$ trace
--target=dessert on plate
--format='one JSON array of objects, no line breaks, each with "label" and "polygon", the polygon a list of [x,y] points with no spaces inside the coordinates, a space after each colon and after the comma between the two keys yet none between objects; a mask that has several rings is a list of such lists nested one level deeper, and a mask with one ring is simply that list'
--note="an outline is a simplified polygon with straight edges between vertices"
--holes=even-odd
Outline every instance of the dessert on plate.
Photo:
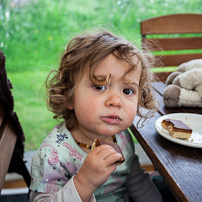
[{"label": "dessert on plate", "polygon": [[192,133],[192,129],[185,124],[181,121],[179,120],[169,119],[165,119],[161,122],[161,126],[170,133],[171,136],[176,138],[183,139],[188,139],[190,138]]}]

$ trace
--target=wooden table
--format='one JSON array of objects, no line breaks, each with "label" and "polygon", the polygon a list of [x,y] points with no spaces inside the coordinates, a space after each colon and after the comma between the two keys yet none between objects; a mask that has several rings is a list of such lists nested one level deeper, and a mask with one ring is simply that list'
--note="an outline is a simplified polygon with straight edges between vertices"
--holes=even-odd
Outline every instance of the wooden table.
[{"label": "wooden table", "polygon": [[[139,117],[136,117],[133,124],[130,128],[134,135],[153,163],[155,168],[161,175],[177,200],[181,202],[187,202],[185,201],[196,202],[202,202],[202,149],[185,146],[172,142],[166,139],[159,135],[155,128],[154,124],[157,119],[163,115],[174,113],[193,113],[202,114],[202,109],[198,108],[188,108],[184,107],[168,108],[164,106],[163,99],[163,91],[165,87],[165,83],[157,82],[152,84],[155,91],[155,97],[160,101],[160,106],[158,111],[155,116],[149,119],[144,123],[144,127],[138,129],[136,126]],[[201,124],[201,132],[202,130],[202,122]]]}]

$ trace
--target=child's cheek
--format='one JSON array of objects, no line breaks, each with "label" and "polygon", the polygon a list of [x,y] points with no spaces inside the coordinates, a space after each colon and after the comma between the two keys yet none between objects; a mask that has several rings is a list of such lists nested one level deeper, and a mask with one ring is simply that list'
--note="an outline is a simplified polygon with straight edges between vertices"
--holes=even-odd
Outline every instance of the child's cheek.
[{"label": "child's cheek", "polygon": [[129,112],[125,113],[129,116],[127,116],[128,122],[131,122],[132,123],[136,115],[137,111],[137,106],[133,104],[132,106],[131,104],[130,108],[129,106],[127,111]]},{"label": "child's cheek", "polygon": [[85,103],[83,106],[79,105],[81,106],[77,109],[77,113],[76,115],[78,120],[79,118],[83,123],[83,121],[87,124],[93,124],[96,119],[99,111],[98,112],[99,108],[96,106],[95,102],[91,102],[91,103],[85,105]]}]

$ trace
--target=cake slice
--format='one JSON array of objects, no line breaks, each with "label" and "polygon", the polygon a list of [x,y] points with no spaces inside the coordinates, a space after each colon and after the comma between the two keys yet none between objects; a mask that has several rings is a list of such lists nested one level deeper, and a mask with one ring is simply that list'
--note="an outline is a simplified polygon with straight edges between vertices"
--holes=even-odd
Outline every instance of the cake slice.
[{"label": "cake slice", "polygon": [[114,143],[110,143],[103,141],[105,140],[100,140],[96,138],[94,141],[94,143],[92,145],[91,150],[93,150],[97,147],[101,145],[107,144],[108,145],[112,146],[116,152],[120,153],[122,155],[122,159],[117,161],[118,162],[115,162],[119,164],[124,162],[125,160],[125,159],[121,150],[118,144]]},{"label": "cake slice", "polygon": [[181,139],[186,139],[190,138],[190,137],[192,133],[192,129],[190,128],[185,124],[181,121],[180,120],[168,119],[164,119],[161,123],[162,127],[166,130],[169,131],[170,135],[173,137]]}]

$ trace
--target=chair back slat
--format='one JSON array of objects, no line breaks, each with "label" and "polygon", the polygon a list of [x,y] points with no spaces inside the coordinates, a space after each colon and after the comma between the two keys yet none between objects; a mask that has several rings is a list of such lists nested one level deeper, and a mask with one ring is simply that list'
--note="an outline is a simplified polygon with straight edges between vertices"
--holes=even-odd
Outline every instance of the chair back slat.
[{"label": "chair back slat", "polygon": [[[145,20],[141,22],[141,27],[142,43],[149,47],[153,51],[158,51],[155,53],[155,57],[158,58],[157,62],[154,67],[159,67],[159,63],[163,67],[174,66],[176,67],[185,62],[195,59],[202,59],[202,14],[173,14],[171,15],[162,16]],[[165,82],[166,78],[171,73],[162,73],[163,71],[155,75],[162,81]]]},{"label": "chair back slat", "polygon": [[190,38],[192,37],[180,38],[160,38],[156,40],[154,39],[146,39],[146,38],[141,41],[145,44],[149,44],[151,49],[151,50],[155,51],[168,50],[187,50],[202,49],[202,36],[200,37],[196,37]]},{"label": "chair back slat", "polygon": [[162,55],[160,56],[156,55],[155,57],[156,59],[161,61],[163,65],[163,67],[178,66],[183,63],[186,62],[187,62],[194,59],[199,59],[201,58],[202,60],[202,53],[200,54],[184,54],[168,55]]},{"label": "chair back slat", "polygon": [[169,15],[157,17],[142,21],[141,24],[141,33],[144,34],[171,34],[190,33],[202,33],[202,25],[201,27],[202,19],[202,15],[200,14],[172,14],[174,15]]}]

